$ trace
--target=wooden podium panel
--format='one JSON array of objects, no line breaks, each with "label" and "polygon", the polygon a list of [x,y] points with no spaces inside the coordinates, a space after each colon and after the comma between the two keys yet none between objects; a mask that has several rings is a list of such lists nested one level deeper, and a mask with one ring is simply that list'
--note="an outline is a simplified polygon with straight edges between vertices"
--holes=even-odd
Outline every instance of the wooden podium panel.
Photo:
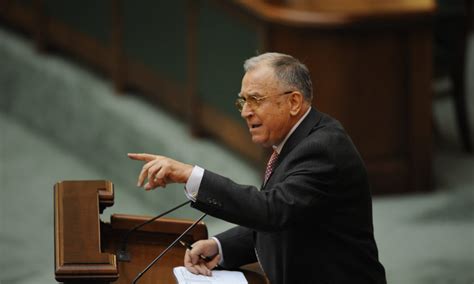
[{"label": "wooden podium panel", "polygon": [[118,278],[116,259],[115,255],[104,253],[101,250],[99,210],[104,208],[113,204],[113,186],[111,182],[105,181],[64,181],[56,184],[54,190],[55,218],[55,274],[57,280],[66,282],[71,279],[98,280],[109,282]]},{"label": "wooden podium panel", "polygon": [[[128,241],[127,250],[130,255],[130,262],[117,262],[120,277],[114,283],[132,283],[133,279],[185,230],[192,224],[192,221],[188,221],[163,218],[145,226],[136,233],[132,234]],[[112,215],[110,224],[103,224],[102,229],[102,235],[104,240],[102,249],[106,252],[113,254],[120,248],[123,237],[130,229],[152,218],[127,215]],[[147,272],[140,279],[137,283],[164,283],[168,284],[176,283],[172,270],[175,266],[182,266],[185,252],[185,248],[178,244],[171,249]],[[182,239],[192,243],[200,239],[207,239],[207,229],[202,221]]]},{"label": "wooden podium panel", "polygon": [[[117,250],[122,247],[124,236],[133,228],[147,221],[151,217],[116,214],[112,215],[110,223],[102,222],[99,215],[107,207],[113,205],[113,184],[109,181],[63,181],[56,184],[54,188],[55,220],[55,276],[57,281],[67,283],[131,283],[138,274],[158,255],[191,225],[194,221],[164,218],[156,220],[142,227],[130,235],[127,242],[127,251],[130,255],[130,261],[118,261],[116,255]],[[148,283],[159,284],[176,283],[172,269],[183,264],[185,248],[179,245],[175,245],[147,272],[141,277],[137,283],[144,284]],[[208,237],[206,225],[201,221],[190,231],[182,239],[191,243]],[[243,270],[249,283],[268,283],[265,277],[258,272],[258,268],[254,265]]]}]

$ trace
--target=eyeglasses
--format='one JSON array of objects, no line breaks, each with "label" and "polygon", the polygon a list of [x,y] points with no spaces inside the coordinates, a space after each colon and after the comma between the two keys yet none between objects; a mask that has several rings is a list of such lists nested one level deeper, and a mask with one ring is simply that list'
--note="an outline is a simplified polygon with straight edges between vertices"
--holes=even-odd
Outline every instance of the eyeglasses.
[{"label": "eyeglasses", "polygon": [[235,101],[235,105],[238,111],[241,112],[245,104],[247,104],[247,106],[253,110],[257,109],[263,102],[264,101],[270,97],[274,97],[283,95],[287,95],[292,93],[295,91],[288,91],[283,93],[275,95],[269,96],[259,96],[251,95],[246,98],[242,97],[238,97]]}]

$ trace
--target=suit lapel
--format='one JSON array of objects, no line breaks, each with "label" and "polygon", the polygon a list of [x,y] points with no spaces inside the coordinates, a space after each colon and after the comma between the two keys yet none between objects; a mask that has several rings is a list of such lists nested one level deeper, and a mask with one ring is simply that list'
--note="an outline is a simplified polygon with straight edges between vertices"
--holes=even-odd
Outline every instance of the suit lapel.
[{"label": "suit lapel", "polygon": [[308,136],[311,131],[314,127],[316,125],[320,122],[321,117],[321,113],[316,110],[317,109],[312,108],[310,112],[307,116],[295,130],[292,134],[288,139],[282,149],[280,153],[279,158],[275,166],[275,170],[281,162],[304,138]]},{"label": "suit lapel", "polygon": [[[279,155],[278,159],[270,176],[268,180],[270,180],[273,174],[286,156],[298,145],[298,143],[308,136],[312,129],[320,122],[321,118],[321,113],[314,108],[312,108],[307,116],[295,130],[288,139],[282,149]],[[266,187],[262,183],[262,188]]]}]

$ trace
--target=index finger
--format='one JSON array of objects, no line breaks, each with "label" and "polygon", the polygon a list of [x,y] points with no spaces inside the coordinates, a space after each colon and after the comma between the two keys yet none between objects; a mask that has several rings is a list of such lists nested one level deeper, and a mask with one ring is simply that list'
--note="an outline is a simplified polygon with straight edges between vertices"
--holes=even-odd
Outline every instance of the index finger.
[{"label": "index finger", "polygon": [[184,260],[184,265],[188,270],[189,271],[194,274],[199,274],[199,272],[194,266],[194,265],[191,260],[190,251],[188,248],[185,253]]},{"label": "index finger", "polygon": [[184,260],[184,264],[186,267],[190,266],[194,266],[193,265],[190,254],[190,250],[188,249],[187,248],[185,253]]},{"label": "index finger", "polygon": [[156,158],[157,156],[152,154],[142,153],[128,153],[127,155],[130,159],[142,161],[147,161],[147,162],[152,160]]}]

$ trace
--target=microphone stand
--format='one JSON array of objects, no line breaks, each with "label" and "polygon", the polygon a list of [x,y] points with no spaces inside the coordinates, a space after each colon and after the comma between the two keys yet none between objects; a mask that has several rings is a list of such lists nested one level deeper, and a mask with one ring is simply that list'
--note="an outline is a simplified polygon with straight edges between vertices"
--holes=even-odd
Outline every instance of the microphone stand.
[{"label": "microphone stand", "polygon": [[202,216],[191,225],[177,238],[151,262],[143,271],[138,274],[132,282],[132,284],[135,284],[157,261],[170,249],[186,234],[198,224],[207,214],[205,212]]},{"label": "microphone stand", "polygon": [[124,261],[129,262],[131,257],[130,258],[130,254],[127,251],[127,244],[129,236],[134,232],[140,228],[150,223],[163,216],[168,214],[173,211],[177,210],[178,208],[182,207],[187,204],[191,203],[191,201],[187,201],[183,203],[163,213],[162,213],[155,217],[143,223],[139,224],[127,232],[123,238],[121,244],[120,249],[118,249],[116,253],[118,261]]}]

